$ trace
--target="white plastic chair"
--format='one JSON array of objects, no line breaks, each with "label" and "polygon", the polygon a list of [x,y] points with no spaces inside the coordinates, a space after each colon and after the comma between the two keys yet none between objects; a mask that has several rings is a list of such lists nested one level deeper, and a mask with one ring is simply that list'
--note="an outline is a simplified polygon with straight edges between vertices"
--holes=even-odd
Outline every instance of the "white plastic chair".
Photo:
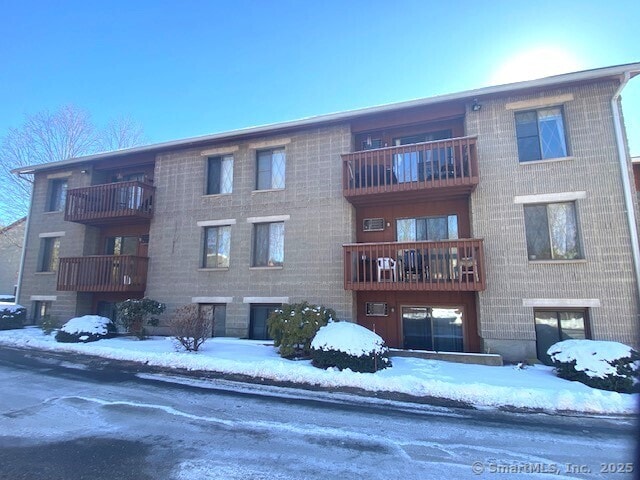
[{"label": "white plastic chair", "polygon": [[397,274],[396,261],[389,257],[379,257],[377,260],[377,272],[378,282],[382,282],[386,275],[383,273],[387,271],[391,272],[391,280],[396,283],[397,279]]}]

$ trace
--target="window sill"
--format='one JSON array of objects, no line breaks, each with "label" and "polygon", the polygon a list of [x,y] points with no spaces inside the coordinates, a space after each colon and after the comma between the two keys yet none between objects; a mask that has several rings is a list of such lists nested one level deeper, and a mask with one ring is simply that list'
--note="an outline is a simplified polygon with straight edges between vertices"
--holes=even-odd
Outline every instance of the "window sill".
[{"label": "window sill", "polygon": [[532,161],[519,161],[519,165],[528,165],[537,164],[552,163],[570,161],[575,160],[575,157],[571,156],[566,156],[568,157],[561,157],[545,159],[538,160]]},{"label": "window sill", "polygon": [[252,190],[251,194],[261,193],[274,192],[278,192],[283,191],[286,189],[284,188],[279,188],[275,189],[268,189]]},{"label": "window sill", "polygon": [[229,267],[215,267],[213,268],[198,268],[198,271],[203,272],[209,272],[224,271],[228,271],[229,269]]},{"label": "window sill", "polygon": [[531,265],[544,264],[586,264],[588,260],[584,259],[575,259],[571,260],[530,260],[527,262]]},{"label": "window sill", "polygon": [[210,194],[204,194],[203,193],[202,198],[212,198],[223,197],[232,195],[232,191],[228,193]]},{"label": "window sill", "polygon": [[250,270],[282,270],[283,268],[283,266],[252,266],[254,267],[249,267]]},{"label": "window sill", "polygon": [[37,275],[53,275],[57,273],[56,271],[40,271],[36,272],[33,272]]},{"label": "window sill", "polygon": [[64,213],[64,209],[61,210],[45,211],[42,213],[48,215],[51,214],[59,214]]}]

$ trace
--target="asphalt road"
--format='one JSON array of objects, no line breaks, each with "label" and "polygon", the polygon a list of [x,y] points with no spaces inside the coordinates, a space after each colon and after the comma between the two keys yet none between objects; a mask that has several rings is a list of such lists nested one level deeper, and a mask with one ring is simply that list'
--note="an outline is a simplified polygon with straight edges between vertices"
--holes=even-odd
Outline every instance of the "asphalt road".
[{"label": "asphalt road", "polygon": [[639,465],[635,462],[635,419],[556,416],[430,406],[355,397],[339,393],[311,392],[268,386],[242,384],[219,379],[199,379],[149,372],[145,369],[67,355],[54,355],[0,348],[0,479],[92,480],[145,479],[366,479],[563,478],[631,478]]}]

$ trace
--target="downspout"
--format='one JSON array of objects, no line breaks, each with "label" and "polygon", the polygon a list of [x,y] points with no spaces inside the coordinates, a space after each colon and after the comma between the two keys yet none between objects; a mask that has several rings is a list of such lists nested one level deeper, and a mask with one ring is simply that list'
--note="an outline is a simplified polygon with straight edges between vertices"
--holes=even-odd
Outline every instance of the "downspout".
[{"label": "downspout", "polygon": [[630,74],[627,70],[624,74],[622,82],[611,99],[614,127],[618,151],[618,155],[621,171],[622,183],[627,213],[628,226],[629,226],[633,260],[635,272],[636,286],[636,290],[640,299],[640,250],[637,226],[636,227],[635,211],[626,152],[622,123],[619,109],[618,100],[623,89],[630,79]]},{"label": "downspout", "polygon": [[16,303],[25,306],[21,303],[20,298],[22,287],[22,283],[26,253],[27,241],[29,233],[30,221],[31,221],[33,205],[35,185],[35,180],[31,190],[31,195],[29,207],[29,211],[26,220],[24,236],[21,255],[17,284],[16,294],[15,299]]}]

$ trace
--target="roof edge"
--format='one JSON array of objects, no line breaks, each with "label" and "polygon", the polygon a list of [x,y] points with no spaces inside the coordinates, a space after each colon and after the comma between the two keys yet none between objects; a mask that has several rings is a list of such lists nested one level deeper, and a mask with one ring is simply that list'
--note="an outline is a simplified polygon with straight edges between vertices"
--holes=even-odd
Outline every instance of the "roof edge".
[{"label": "roof edge", "polygon": [[108,158],[153,152],[240,137],[267,133],[325,123],[334,123],[368,115],[415,107],[435,105],[441,103],[507,93],[522,90],[621,76],[627,73],[634,77],[640,73],[640,62],[632,63],[567,73],[536,79],[506,84],[485,87],[454,93],[445,94],[399,102],[302,118],[295,120],[257,126],[152,144],[120,150],[105,152],[48,163],[32,165],[11,170],[16,174],[24,174]]}]

